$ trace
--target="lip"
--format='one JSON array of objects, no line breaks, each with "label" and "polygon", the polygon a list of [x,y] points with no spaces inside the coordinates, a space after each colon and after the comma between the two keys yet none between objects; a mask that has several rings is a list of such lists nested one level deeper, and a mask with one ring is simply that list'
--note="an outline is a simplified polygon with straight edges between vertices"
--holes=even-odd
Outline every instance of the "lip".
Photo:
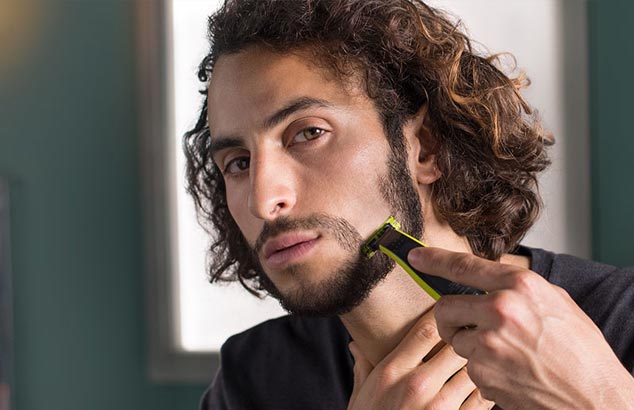
[{"label": "lip", "polygon": [[278,236],[266,242],[263,248],[263,255],[267,266],[274,269],[282,267],[291,263],[304,256],[314,248],[320,236],[316,233],[308,232],[293,232]]}]

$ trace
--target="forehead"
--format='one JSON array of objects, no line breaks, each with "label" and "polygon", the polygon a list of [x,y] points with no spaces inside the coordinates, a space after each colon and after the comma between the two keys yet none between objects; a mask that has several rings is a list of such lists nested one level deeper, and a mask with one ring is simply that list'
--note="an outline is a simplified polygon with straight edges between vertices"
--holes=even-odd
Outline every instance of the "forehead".
[{"label": "forehead", "polygon": [[366,109],[374,107],[373,103],[361,90],[355,79],[340,80],[317,61],[317,57],[308,52],[296,52],[284,54],[275,53],[262,48],[253,47],[235,54],[221,56],[215,65],[209,86],[208,97],[208,106],[209,124],[213,135],[219,132],[240,132],[249,127],[257,126],[273,112],[283,106],[289,101],[307,97],[326,101],[336,108],[353,107]]}]

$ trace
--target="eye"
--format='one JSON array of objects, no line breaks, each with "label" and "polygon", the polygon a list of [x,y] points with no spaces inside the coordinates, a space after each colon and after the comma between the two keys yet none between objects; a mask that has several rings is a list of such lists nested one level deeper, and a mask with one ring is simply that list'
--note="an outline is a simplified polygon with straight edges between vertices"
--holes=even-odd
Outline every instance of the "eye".
[{"label": "eye", "polygon": [[293,137],[293,143],[310,141],[318,138],[329,132],[321,128],[317,127],[308,127],[303,129]]},{"label": "eye", "polygon": [[245,171],[249,169],[250,163],[250,158],[245,156],[239,157],[232,159],[226,163],[224,169],[223,174],[228,175],[237,174]]}]

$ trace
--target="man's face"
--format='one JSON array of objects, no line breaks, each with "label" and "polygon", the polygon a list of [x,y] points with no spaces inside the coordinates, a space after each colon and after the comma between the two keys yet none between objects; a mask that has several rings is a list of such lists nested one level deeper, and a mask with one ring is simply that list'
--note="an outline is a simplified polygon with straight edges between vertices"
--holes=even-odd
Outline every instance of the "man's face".
[{"label": "man's face", "polygon": [[222,56],[215,66],[210,86],[208,103],[213,159],[224,175],[228,208],[266,274],[261,283],[291,311],[308,314],[341,314],[358,305],[378,282],[392,270],[393,264],[382,254],[368,261],[360,252],[361,245],[389,215],[395,215],[413,235],[422,234],[420,202],[408,170],[405,153],[393,154],[377,111],[372,102],[362,91],[352,86],[344,90],[339,82],[318,66],[309,53],[277,54],[252,47],[237,54]]}]

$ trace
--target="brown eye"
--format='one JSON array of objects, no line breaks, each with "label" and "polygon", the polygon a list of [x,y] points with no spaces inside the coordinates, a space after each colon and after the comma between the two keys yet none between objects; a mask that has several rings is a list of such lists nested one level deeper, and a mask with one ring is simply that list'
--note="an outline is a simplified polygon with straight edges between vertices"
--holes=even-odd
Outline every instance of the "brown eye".
[{"label": "brown eye", "polygon": [[236,174],[248,170],[250,163],[250,157],[239,157],[233,159],[227,163],[224,169],[224,174]]},{"label": "brown eye", "polygon": [[328,131],[317,127],[309,127],[300,131],[294,138],[294,142],[310,141],[320,137]]}]

